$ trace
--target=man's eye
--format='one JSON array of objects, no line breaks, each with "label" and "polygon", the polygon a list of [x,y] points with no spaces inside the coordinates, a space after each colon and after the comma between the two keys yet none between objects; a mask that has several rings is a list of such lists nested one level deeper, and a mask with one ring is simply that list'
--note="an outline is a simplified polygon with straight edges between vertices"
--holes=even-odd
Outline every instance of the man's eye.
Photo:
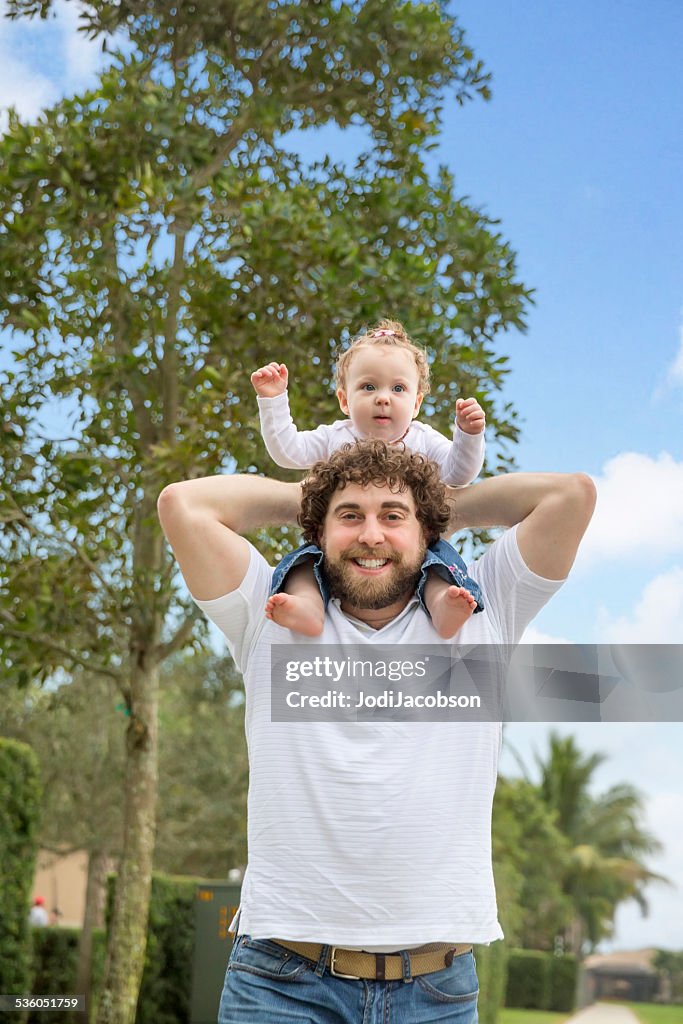
[{"label": "man's eye", "polygon": [[388,513],[385,518],[391,521],[400,521],[402,516],[398,513]]}]

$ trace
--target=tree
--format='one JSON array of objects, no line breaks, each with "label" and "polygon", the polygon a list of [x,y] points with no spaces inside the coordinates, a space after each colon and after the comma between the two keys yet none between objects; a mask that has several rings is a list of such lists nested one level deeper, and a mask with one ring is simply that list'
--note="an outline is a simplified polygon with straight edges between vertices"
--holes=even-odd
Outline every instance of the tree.
[{"label": "tree", "polygon": [[653,964],[667,987],[669,1002],[683,1004],[683,951],[657,950]]},{"label": "tree", "polygon": [[[477,395],[487,408],[496,467],[511,465],[506,445],[517,437],[515,412],[497,396],[507,371],[505,358],[495,356],[493,341],[498,331],[522,327],[530,294],[516,278],[514,255],[488,218],[453,196],[454,178],[444,167],[431,182],[421,152],[434,144],[444,97],[488,96],[488,80],[454,18],[436,4],[382,0],[254,5],[230,0],[201,13],[181,5],[95,1],[85,4],[86,23],[95,35],[125,24],[131,43],[91,92],[59,103],[29,126],[12,113],[0,149],[0,242],[4,253],[0,323],[18,334],[15,364],[0,380],[3,422],[0,432],[1,619],[5,640],[2,672],[21,684],[76,667],[115,681],[127,710],[124,843],[99,1014],[100,1024],[132,1024],[142,968],[155,833],[159,671],[166,658],[204,637],[203,625],[178,580],[155,518],[155,501],[163,485],[177,478],[224,470],[271,471],[259,439],[247,371],[277,355],[296,369],[291,406],[302,427],[333,414],[329,384],[331,350],[356,327],[389,312],[405,321],[430,353],[436,386],[427,407],[435,427],[449,428],[456,391]],[[350,174],[327,159],[308,168],[282,145],[284,132],[331,122],[367,126],[371,143]],[[293,536],[287,531],[257,538],[265,552],[287,549]],[[14,0],[9,14],[49,13],[51,2]]]},{"label": "tree", "polygon": [[556,826],[554,813],[542,798],[537,787],[525,780],[499,777],[494,802],[492,833],[495,875],[503,928],[508,942],[525,948],[554,950],[554,936],[570,923],[572,914],[571,902],[563,891],[562,882],[570,857],[570,844]]},{"label": "tree", "polygon": [[648,883],[668,880],[646,868],[642,856],[660,851],[662,845],[642,826],[642,796],[629,784],[614,785],[604,793],[594,797],[591,792],[595,770],[605,761],[605,754],[582,755],[572,736],[563,738],[551,732],[549,751],[545,758],[536,755],[536,765],[540,774],[539,791],[546,805],[554,812],[556,827],[569,842],[570,856],[562,877],[563,889],[573,906],[573,919],[564,932],[565,947],[581,957],[586,943],[592,948],[603,938],[611,935],[616,906],[629,899],[635,899],[645,915],[648,906],[644,894]]}]

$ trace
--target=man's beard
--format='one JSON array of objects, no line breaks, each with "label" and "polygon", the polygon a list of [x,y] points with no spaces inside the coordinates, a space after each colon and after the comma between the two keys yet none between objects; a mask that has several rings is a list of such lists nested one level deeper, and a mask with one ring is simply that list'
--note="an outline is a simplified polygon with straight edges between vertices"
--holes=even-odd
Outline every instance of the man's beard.
[{"label": "man's beard", "polygon": [[[387,607],[406,595],[414,592],[420,577],[421,566],[426,552],[426,545],[423,541],[414,559],[408,560],[400,553],[394,552],[386,553],[356,549],[351,549],[335,559],[331,559],[326,552],[323,567],[333,597],[339,598],[342,603],[363,610],[377,610]],[[380,576],[362,576],[355,572],[350,563],[354,558],[388,558],[392,563],[392,570]]]}]

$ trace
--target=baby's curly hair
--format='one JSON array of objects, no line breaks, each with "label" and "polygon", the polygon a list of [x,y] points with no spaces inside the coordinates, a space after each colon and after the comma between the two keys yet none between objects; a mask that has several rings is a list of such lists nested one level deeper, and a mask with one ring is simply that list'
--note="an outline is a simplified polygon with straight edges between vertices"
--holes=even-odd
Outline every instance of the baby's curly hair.
[{"label": "baby's curly hair", "polygon": [[383,318],[372,327],[354,338],[351,344],[337,359],[334,370],[336,389],[346,390],[347,374],[353,357],[359,348],[377,345],[392,346],[406,350],[413,356],[418,374],[418,392],[425,395],[429,393],[430,385],[430,369],[425,352],[411,341],[403,325],[399,321]]},{"label": "baby's curly hair", "polygon": [[332,454],[330,458],[316,463],[302,484],[302,501],[298,520],[306,542],[319,544],[324,522],[332,495],[352,482],[362,485],[387,485],[396,492],[411,490],[416,506],[416,516],[422,526],[428,543],[435,541],[447,530],[451,510],[446,500],[446,488],[440,477],[437,465],[423,455],[411,452],[402,447],[389,446],[383,441],[376,439],[365,439],[354,444],[348,443]]}]

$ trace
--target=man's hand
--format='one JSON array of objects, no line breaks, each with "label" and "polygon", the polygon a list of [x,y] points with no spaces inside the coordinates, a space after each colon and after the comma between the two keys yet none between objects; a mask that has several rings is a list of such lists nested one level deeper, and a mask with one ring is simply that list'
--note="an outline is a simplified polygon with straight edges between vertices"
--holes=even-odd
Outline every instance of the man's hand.
[{"label": "man's hand", "polygon": [[270,398],[283,394],[287,390],[288,372],[285,364],[271,363],[259,369],[252,374],[250,379],[258,396]]},{"label": "man's hand", "polygon": [[483,409],[475,398],[456,399],[456,424],[463,432],[474,435],[484,432],[485,427],[485,413]]}]

